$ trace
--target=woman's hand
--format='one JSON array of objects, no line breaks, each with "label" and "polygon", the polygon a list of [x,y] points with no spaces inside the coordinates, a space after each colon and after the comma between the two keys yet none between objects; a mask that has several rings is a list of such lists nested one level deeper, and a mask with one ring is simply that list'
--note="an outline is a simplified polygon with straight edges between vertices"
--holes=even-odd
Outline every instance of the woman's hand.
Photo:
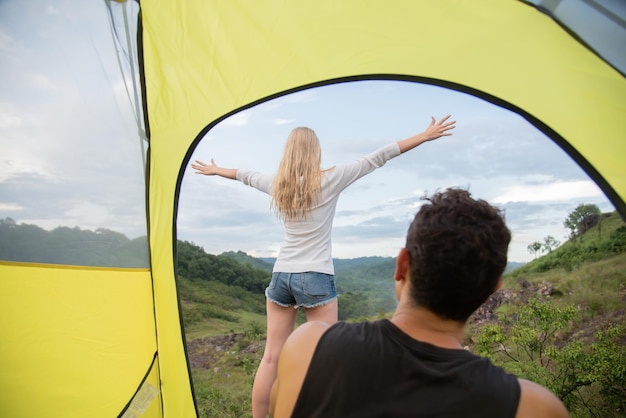
[{"label": "woman's hand", "polygon": [[209,175],[209,176],[218,174],[218,167],[215,163],[213,159],[211,159],[211,163],[209,164],[204,163],[200,161],[196,160],[195,163],[196,164],[192,163],[191,167],[196,170],[196,174],[198,174]]},{"label": "woman's hand", "polygon": [[431,122],[425,131],[411,137],[398,142],[401,154],[402,153],[406,152],[425,142],[434,140],[443,136],[452,136],[452,132],[448,132],[456,127],[456,121],[448,121],[451,115],[447,115],[438,122],[434,117],[431,117]]},{"label": "woman's hand", "polygon": [[210,176],[217,175],[226,178],[235,180],[237,173],[237,169],[232,169],[220,167],[216,165],[213,159],[211,159],[211,163],[207,164],[197,160],[193,163],[192,163],[191,167],[196,170],[196,174],[200,174]]},{"label": "woman's hand", "polygon": [[455,128],[456,121],[446,122],[452,115],[447,115],[438,122],[436,120],[433,116],[430,124],[427,128],[422,134],[425,141],[433,140],[439,138],[443,136],[451,136],[452,132],[447,132]]}]

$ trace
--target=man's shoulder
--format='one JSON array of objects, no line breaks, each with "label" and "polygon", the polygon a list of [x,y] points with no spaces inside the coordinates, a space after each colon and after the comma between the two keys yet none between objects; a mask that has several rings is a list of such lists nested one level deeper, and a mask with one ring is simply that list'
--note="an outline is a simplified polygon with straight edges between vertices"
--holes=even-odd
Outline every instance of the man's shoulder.
[{"label": "man's shoulder", "polygon": [[321,321],[309,321],[297,327],[290,335],[286,341],[282,349],[282,353],[281,357],[285,357],[284,363],[293,358],[296,362],[310,362],[316,347],[323,334],[329,329],[329,325]]},{"label": "man's shoulder", "polygon": [[523,379],[519,379],[521,390],[521,395],[517,412],[516,418],[568,418],[569,414],[564,405],[558,397],[546,388],[534,382]]},{"label": "man's shoulder", "polygon": [[327,323],[320,321],[309,321],[297,327],[289,337],[288,341],[293,341],[294,344],[307,343],[308,346],[312,343],[317,343],[326,330],[330,327]]}]

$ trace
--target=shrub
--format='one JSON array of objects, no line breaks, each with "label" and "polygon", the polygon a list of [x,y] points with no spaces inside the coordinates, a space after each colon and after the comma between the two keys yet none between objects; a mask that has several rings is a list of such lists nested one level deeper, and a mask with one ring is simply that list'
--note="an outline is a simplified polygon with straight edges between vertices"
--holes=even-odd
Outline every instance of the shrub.
[{"label": "shrub", "polygon": [[518,310],[517,314],[502,319],[501,325],[491,324],[484,326],[477,337],[475,351],[480,355],[486,356],[510,372],[520,377],[534,381],[548,388],[561,399],[574,417],[599,416],[607,417],[622,413],[626,410],[626,347],[617,343],[626,336],[626,327],[622,325],[612,326],[596,334],[593,342],[586,344],[581,340],[569,341],[563,339],[578,313],[573,305],[558,307],[553,301],[541,301],[534,298]]},{"label": "shrub", "polygon": [[612,232],[607,241],[603,245],[603,249],[608,252],[618,253],[622,252],[626,250],[626,226],[621,226]]}]

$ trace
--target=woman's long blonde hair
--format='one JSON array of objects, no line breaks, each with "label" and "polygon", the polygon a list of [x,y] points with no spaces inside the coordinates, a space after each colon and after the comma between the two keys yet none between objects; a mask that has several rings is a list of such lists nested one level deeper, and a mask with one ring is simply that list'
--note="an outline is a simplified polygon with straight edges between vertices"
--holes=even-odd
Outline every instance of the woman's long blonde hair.
[{"label": "woman's long blonde hair", "polygon": [[320,167],[321,163],[321,149],[317,135],[312,129],[305,127],[299,127],[292,130],[287,139],[282,157],[272,187],[272,207],[283,220],[290,219],[304,219],[308,213],[318,202],[320,196],[322,171]]}]

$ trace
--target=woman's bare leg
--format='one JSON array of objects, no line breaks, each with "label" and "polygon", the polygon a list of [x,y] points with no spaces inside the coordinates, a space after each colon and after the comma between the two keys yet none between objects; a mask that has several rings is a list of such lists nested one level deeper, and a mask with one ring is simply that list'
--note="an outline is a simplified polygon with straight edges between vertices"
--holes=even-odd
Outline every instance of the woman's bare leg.
[{"label": "woman's bare leg", "polygon": [[312,308],[306,308],[305,310],[307,321],[321,321],[331,325],[338,321],[338,305],[337,298],[330,303]]},{"label": "woman's bare leg", "polygon": [[294,329],[297,310],[292,307],[282,307],[266,299],[267,321],[267,336],[265,350],[254,380],[252,392],[252,410],[253,418],[267,418],[269,407],[269,403],[271,388],[276,378],[278,359],[283,346],[286,340]]}]

